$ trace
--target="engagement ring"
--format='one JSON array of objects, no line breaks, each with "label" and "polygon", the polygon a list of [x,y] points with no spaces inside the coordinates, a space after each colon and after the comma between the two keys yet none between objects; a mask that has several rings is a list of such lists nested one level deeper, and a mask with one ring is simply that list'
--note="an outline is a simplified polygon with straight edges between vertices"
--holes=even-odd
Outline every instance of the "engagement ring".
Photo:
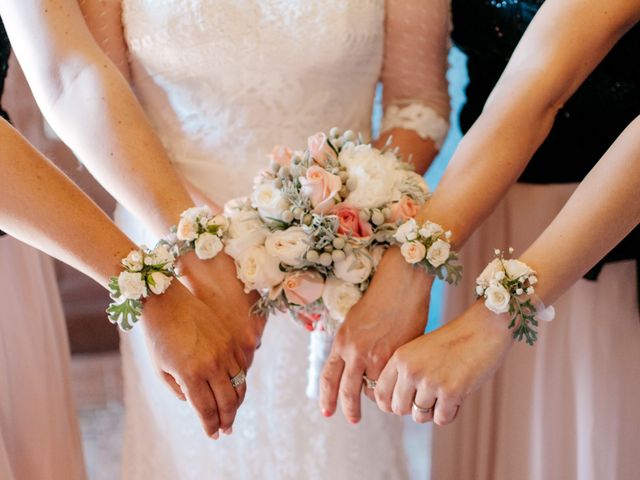
[{"label": "engagement ring", "polygon": [[366,388],[373,389],[371,390],[375,389],[376,385],[377,385],[377,381],[369,378],[365,375],[363,375],[363,380],[365,384]]},{"label": "engagement ring", "polygon": [[239,373],[230,379],[233,388],[237,388],[244,384],[246,380],[246,374],[244,370],[241,370]]}]

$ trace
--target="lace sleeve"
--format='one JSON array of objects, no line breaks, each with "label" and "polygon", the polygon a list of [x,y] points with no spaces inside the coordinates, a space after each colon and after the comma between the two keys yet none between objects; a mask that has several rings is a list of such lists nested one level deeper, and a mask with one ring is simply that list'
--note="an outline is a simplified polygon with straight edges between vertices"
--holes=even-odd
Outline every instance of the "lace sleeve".
[{"label": "lace sleeve", "polygon": [[415,131],[423,139],[431,138],[439,149],[447,134],[450,108],[447,82],[446,77],[450,27],[450,0],[387,0],[385,54],[382,74],[384,114],[382,124],[382,132],[397,128]]}]

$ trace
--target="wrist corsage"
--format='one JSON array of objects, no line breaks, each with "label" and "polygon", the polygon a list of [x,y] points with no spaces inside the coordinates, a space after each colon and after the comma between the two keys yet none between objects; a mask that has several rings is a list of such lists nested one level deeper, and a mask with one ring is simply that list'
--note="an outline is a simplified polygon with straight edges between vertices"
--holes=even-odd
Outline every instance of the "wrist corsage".
[{"label": "wrist corsage", "polygon": [[[513,329],[513,338],[518,341],[526,341],[528,345],[533,345],[537,339],[538,334],[536,330],[539,321],[551,321],[555,315],[555,311],[552,306],[546,307],[535,294],[534,286],[537,282],[536,272],[523,262],[515,259],[505,259],[502,250],[496,249],[494,258],[476,280],[476,296],[485,298],[485,306],[490,310],[499,314],[508,312],[511,318],[509,329]],[[513,249],[509,248],[509,253],[513,253]]]},{"label": "wrist corsage", "polygon": [[111,277],[109,285],[110,295],[112,301],[106,311],[111,322],[118,325],[124,331],[130,330],[139,319],[143,307],[142,300],[152,294],[160,295],[166,291],[175,276],[174,264],[176,259],[167,245],[160,244],[150,251],[144,247],[130,252],[121,262],[125,269],[116,277]]},{"label": "wrist corsage", "polygon": [[406,261],[412,264],[422,266],[430,273],[451,284],[457,284],[462,277],[462,266],[455,262],[458,257],[456,252],[452,251],[450,242],[451,232],[445,230],[438,224],[428,221],[419,226],[414,219],[410,219],[398,227],[394,237],[401,247],[401,252]]},{"label": "wrist corsage", "polygon": [[171,234],[160,242],[169,246],[176,258],[190,251],[194,250],[199,259],[206,260],[214,258],[224,247],[222,239],[228,228],[228,220],[223,214],[213,215],[208,206],[189,208],[181,214],[179,224],[171,228]]}]

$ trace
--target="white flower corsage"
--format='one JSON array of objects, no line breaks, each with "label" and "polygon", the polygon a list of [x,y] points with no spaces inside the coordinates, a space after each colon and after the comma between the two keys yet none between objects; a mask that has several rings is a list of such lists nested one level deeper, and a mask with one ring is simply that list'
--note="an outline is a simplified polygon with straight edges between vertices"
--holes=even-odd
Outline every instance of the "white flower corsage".
[{"label": "white flower corsage", "polygon": [[227,218],[223,214],[213,215],[208,206],[201,206],[188,209],[181,214],[179,224],[171,228],[171,234],[160,242],[169,246],[173,253],[177,257],[194,250],[199,259],[206,260],[214,258],[224,247],[222,239],[229,226]]},{"label": "white flower corsage", "polygon": [[424,222],[420,227],[413,218],[399,226],[395,234],[395,239],[401,246],[401,253],[407,262],[424,267],[428,272],[451,284],[457,284],[462,277],[462,266],[454,262],[458,259],[457,252],[452,251],[450,242],[451,232],[444,230],[442,226],[429,221]]},{"label": "white flower corsage", "polygon": [[[533,345],[537,339],[538,334],[536,330],[539,320],[550,321],[556,316],[553,306],[547,307],[535,296],[535,290],[534,286],[537,282],[536,272],[523,262],[515,259],[505,259],[502,250],[494,250],[495,257],[487,266],[476,280],[476,298],[484,297],[486,307],[495,313],[510,313],[511,319],[508,329],[514,329],[513,334],[514,339],[518,341],[526,341],[528,345]],[[513,249],[509,248],[509,253],[513,253]]]},{"label": "white flower corsage", "polygon": [[144,247],[130,252],[121,262],[125,269],[116,277],[111,277],[109,285],[110,295],[112,301],[106,311],[111,322],[118,325],[124,331],[130,330],[139,319],[143,307],[142,300],[151,294],[162,295],[167,289],[176,275],[174,269],[175,257],[166,244],[160,244],[150,251]]}]

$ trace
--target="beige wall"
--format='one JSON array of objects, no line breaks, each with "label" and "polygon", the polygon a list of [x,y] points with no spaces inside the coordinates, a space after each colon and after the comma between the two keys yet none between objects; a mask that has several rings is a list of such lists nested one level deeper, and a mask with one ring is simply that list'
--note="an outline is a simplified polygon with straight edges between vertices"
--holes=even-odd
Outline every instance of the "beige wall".
[{"label": "beige wall", "polygon": [[[12,58],[5,92],[3,96],[3,106],[8,112],[15,126],[42,152],[62,169],[106,211],[111,214],[115,202],[97,183],[66,147],[60,141],[53,137],[53,133],[47,128],[27,85],[17,62]],[[56,269],[68,326],[72,351],[77,352],[99,351],[117,348],[117,329],[109,323],[104,312],[108,302],[108,296],[105,290],[87,277],[60,262],[56,262]]]}]

